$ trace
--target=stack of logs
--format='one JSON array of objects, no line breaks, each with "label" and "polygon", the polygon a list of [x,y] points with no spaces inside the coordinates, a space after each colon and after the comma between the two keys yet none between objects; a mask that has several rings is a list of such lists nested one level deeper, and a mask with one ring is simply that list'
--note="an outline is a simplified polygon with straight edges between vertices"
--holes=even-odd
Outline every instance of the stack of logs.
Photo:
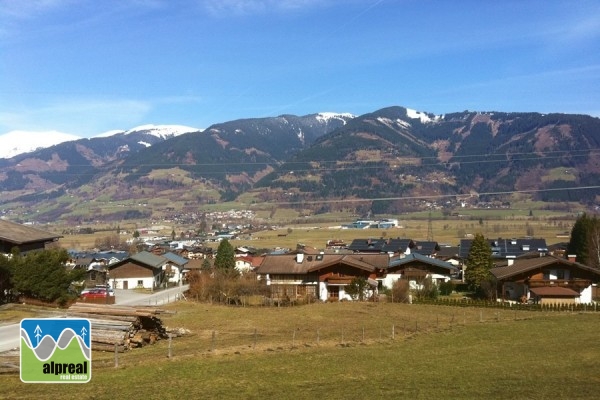
[{"label": "stack of logs", "polygon": [[91,340],[92,350],[101,351],[117,351],[122,352],[137,347],[141,347],[148,344],[152,344],[156,341],[168,337],[166,330],[157,316],[166,311],[155,308],[78,303],[74,303],[68,310],[68,317],[89,319],[91,323]]}]

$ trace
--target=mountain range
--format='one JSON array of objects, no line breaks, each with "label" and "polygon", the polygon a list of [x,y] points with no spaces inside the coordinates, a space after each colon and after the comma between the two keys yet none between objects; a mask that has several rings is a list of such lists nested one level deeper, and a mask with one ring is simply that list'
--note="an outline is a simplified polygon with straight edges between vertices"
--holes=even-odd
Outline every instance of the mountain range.
[{"label": "mountain range", "polygon": [[0,203],[6,212],[18,213],[20,218],[44,221],[62,219],[80,222],[90,216],[106,220],[137,218],[164,218],[175,212],[199,212],[203,205],[235,200],[265,207],[290,207],[312,213],[328,212],[351,208],[357,212],[396,213],[435,204],[445,206],[461,199],[474,198],[478,201],[508,202],[512,193],[524,193],[534,199],[551,202],[578,201],[591,205],[598,201],[600,176],[600,119],[586,115],[465,111],[440,115],[394,106],[358,116],[340,113],[320,113],[303,116],[283,115],[276,117],[243,119],[216,124],[203,130],[173,126],[146,126],[127,131],[114,132],[94,138],[69,141],[0,160]]}]

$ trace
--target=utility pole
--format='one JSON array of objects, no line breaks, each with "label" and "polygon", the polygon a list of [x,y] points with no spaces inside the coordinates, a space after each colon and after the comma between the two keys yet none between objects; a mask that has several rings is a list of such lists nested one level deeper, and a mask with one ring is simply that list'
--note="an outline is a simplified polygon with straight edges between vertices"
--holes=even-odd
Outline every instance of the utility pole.
[{"label": "utility pole", "polygon": [[431,241],[430,242],[434,240],[433,238],[432,219],[431,212],[429,212],[428,221],[428,228],[427,237],[427,241]]}]

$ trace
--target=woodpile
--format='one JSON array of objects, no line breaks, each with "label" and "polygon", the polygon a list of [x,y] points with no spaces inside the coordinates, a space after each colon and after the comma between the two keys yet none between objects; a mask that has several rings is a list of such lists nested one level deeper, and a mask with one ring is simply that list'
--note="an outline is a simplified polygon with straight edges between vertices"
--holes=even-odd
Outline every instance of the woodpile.
[{"label": "woodpile", "polygon": [[166,330],[158,316],[166,311],[156,308],[107,305],[100,304],[74,303],[68,310],[67,317],[90,319],[91,326],[91,338],[92,350],[101,351],[115,351],[115,346],[120,353],[130,349],[147,345],[168,337]]}]

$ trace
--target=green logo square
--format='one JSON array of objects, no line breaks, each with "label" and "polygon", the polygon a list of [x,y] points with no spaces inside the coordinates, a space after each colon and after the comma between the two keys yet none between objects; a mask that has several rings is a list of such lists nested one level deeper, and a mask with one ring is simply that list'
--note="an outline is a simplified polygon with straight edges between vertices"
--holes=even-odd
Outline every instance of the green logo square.
[{"label": "green logo square", "polygon": [[29,318],[21,320],[20,329],[20,377],[22,382],[29,383],[88,383],[91,379],[91,324],[88,319],[72,318],[54,318],[42,319]]}]

